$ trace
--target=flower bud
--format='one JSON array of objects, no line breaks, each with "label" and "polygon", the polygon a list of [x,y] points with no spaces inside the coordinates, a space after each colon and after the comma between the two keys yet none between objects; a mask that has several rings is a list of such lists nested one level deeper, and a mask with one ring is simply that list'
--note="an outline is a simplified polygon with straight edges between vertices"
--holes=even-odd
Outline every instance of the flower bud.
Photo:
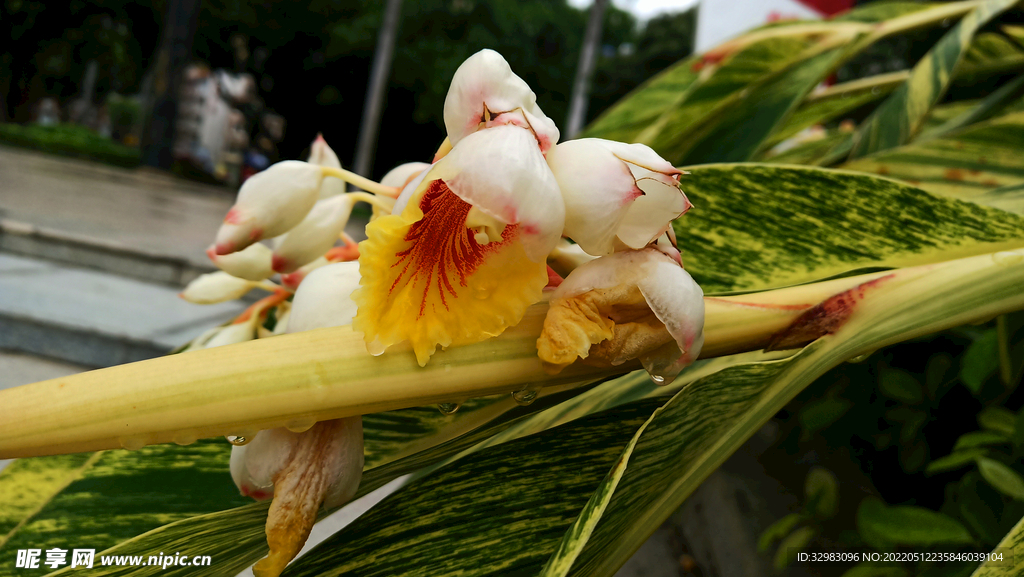
[{"label": "flower bud", "polygon": [[245,279],[239,278],[222,271],[204,274],[191,281],[179,295],[183,299],[196,304],[214,304],[240,298],[252,289],[257,283]]},{"label": "flower bud", "polygon": [[266,170],[251,177],[242,185],[235,204],[229,211],[216,236],[214,252],[218,255],[225,255],[241,250],[257,241],[283,234],[299,223],[316,203],[323,178],[320,169],[316,165],[297,161],[283,161],[273,165]]},{"label": "flower bud", "polygon": [[286,234],[280,244],[273,253],[271,265],[273,270],[280,273],[290,273],[321,256],[333,246],[343,231],[349,219],[354,203],[349,195],[342,194],[318,202],[298,225]]},{"label": "flower bud", "polygon": [[553,148],[547,156],[548,163],[558,183],[566,204],[565,235],[577,242],[586,253],[605,256],[617,250],[643,248],[667,230],[673,221],[692,207],[679,186],[679,177],[682,173],[647,146],[640,144],[627,144],[600,139],[589,138],[565,142]]},{"label": "flower bud", "polygon": [[[314,165],[340,169],[342,166],[336,154],[329,146],[321,134],[318,134],[316,139],[312,144],[310,154],[306,162]],[[319,196],[321,200],[345,193],[345,183],[339,179],[331,177],[327,177],[323,179],[320,187]]]},{"label": "flower bud", "polygon": [[238,252],[226,255],[217,255],[214,247],[207,248],[207,254],[217,267],[229,274],[236,277],[252,281],[260,281],[268,278],[274,274],[272,267],[272,250],[263,244],[256,243]]}]

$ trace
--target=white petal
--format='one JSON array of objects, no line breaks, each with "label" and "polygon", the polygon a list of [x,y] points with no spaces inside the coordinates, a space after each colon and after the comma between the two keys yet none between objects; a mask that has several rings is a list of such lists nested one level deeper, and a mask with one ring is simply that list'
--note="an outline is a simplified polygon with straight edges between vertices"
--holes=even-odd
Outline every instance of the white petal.
[{"label": "white petal", "polygon": [[236,277],[252,281],[258,281],[266,279],[274,274],[272,267],[272,257],[273,251],[268,247],[260,243],[256,243],[239,252],[226,255],[216,255],[214,246],[208,249],[207,254],[217,267],[227,273]]},{"label": "white petal", "polygon": [[598,258],[583,251],[580,245],[571,243],[566,240],[562,239],[552,252],[548,255],[548,264],[564,278],[579,266]]},{"label": "white petal", "polygon": [[503,223],[519,225],[520,237],[528,256],[536,262],[542,262],[558,242],[564,225],[565,207],[556,181],[529,132],[515,127],[503,126],[469,134],[428,172],[424,184],[440,179],[460,198]]},{"label": "white petal", "polygon": [[272,270],[281,273],[290,273],[321,256],[331,248],[339,238],[349,219],[354,203],[352,197],[343,194],[318,202],[298,225],[286,234],[283,240],[273,253],[272,262]]},{"label": "white petal", "polygon": [[430,168],[431,164],[420,162],[410,162],[398,166],[391,170],[381,179],[380,184],[391,187],[404,188],[414,178]]},{"label": "white petal", "polygon": [[664,175],[633,166],[633,171],[637,178],[637,185],[646,193],[632,204],[620,225],[618,235],[619,239],[630,248],[639,249],[650,243],[669,229],[671,222],[689,210],[692,206],[686,197],[674,182],[670,184],[666,183]]},{"label": "white petal", "polygon": [[392,210],[392,214],[400,214],[405,208],[412,197],[416,192],[430,171],[425,169],[406,183],[400,194]]},{"label": "white petal", "polygon": [[633,204],[643,193],[638,187],[628,165],[599,143],[597,139],[578,139],[559,144],[548,153],[547,160],[562,193],[566,211],[564,235],[579,243],[583,250],[592,255],[607,255],[614,252],[619,227]]},{"label": "white petal", "polygon": [[330,509],[345,503],[353,497],[358,489],[364,464],[363,437],[362,419],[360,415],[339,420],[341,424],[341,430],[337,433],[344,441],[331,464],[337,475],[336,479],[329,488],[324,498],[324,507]]},{"label": "white petal", "polygon": [[[458,68],[454,76],[444,104],[444,114],[445,124],[450,141],[454,146],[463,138],[481,128],[502,125],[509,121],[523,128],[529,128],[535,135],[542,152],[546,151],[558,141],[559,134],[554,122],[545,116],[536,103],[536,96],[525,81],[513,73],[507,61],[494,50],[484,49],[470,57]],[[521,110],[520,117],[501,114]],[[488,123],[485,114],[485,108],[495,121]]]},{"label": "white petal", "polygon": [[315,165],[297,161],[283,161],[273,165],[266,170],[251,177],[242,185],[235,204],[229,211],[217,234],[215,245],[216,253],[222,255],[236,252],[262,239],[282,235],[301,221],[317,201],[322,180],[321,170]]},{"label": "white petal", "polygon": [[[249,321],[237,324],[231,324],[224,327],[214,336],[204,344],[201,348],[206,349],[249,341],[255,339],[256,323]],[[258,315],[253,316],[258,318]]]},{"label": "white petal", "polygon": [[[311,164],[339,169],[342,168],[341,164],[337,156],[327,143],[322,134],[318,134],[317,139],[312,143],[310,154],[307,162]],[[320,199],[328,198],[345,192],[345,183],[339,179],[332,177],[323,178],[320,188],[319,195]]]},{"label": "white petal", "polygon": [[689,354],[695,359],[703,342],[704,312],[703,291],[687,272],[675,262],[658,251],[647,250],[642,252],[657,254],[645,266],[645,272],[638,280],[638,287],[651,309],[675,340],[680,350]]},{"label": "white petal", "polygon": [[254,282],[236,277],[222,271],[202,275],[191,281],[179,296],[188,301],[197,304],[213,304],[238,299],[244,295],[255,286]]},{"label": "white petal", "polygon": [[356,304],[351,298],[352,292],[360,286],[359,263],[355,261],[330,264],[317,269],[310,273],[300,285],[294,296],[289,322],[288,332],[292,333],[327,327],[349,325],[356,313]]}]

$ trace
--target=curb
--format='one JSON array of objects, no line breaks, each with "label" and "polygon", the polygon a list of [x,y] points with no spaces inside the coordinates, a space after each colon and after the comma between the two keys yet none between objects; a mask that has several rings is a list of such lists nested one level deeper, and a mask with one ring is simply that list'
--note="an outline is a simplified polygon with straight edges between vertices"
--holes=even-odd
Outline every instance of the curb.
[{"label": "curb", "polygon": [[184,286],[199,275],[215,271],[215,267],[196,264],[186,259],[153,253],[117,244],[15,221],[0,218],[0,252],[58,262],[102,271],[125,277],[179,287]]},{"label": "curb", "polygon": [[63,326],[9,314],[0,314],[0,349],[27,353],[82,365],[91,368],[102,368],[166,355],[171,350],[154,343],[110,335],[68,326]]}]

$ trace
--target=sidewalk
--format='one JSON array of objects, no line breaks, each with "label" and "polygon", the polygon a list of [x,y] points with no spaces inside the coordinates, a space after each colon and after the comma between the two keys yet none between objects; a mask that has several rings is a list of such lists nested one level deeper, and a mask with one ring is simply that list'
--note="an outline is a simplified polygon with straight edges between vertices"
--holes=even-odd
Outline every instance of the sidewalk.
[{"label": "sidewalk", "polygon": [[149,256],[177,259],[204,269],[211,267],[205,253],[234,198],[234,191],[175,178],[171,175],[145,168],[129,170],[0,145],[0,217],[8,224],[27,226],[38,231],[51,231],[84,243],[112,247]]}]

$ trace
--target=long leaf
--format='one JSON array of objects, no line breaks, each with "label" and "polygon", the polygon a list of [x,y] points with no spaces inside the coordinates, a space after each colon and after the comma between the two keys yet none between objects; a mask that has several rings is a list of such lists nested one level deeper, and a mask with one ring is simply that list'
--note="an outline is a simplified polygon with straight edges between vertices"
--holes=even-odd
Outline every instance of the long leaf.
[{"label": "long leaf", "polygon": [[848,169],[874,173],[900,179],[937,195],[978,202],[984,194],[995,189],[1024,183],[1024,156],[1020,152],[1024,143],[1024,111],[1016,111],[963,129],[947,136],[913,143],[847,163],[843,167]]},{"label": "long leaf", "polygon": [[1024,221],[1013,215],[938,198],[889,180],[851,173],[808,168],[745,164],[741,165],[708,165],[693,167],[683,186],[696,208],[676,223],[676,232],[687,269],[707,293],[755,290],[817,280],[859,269],[904,266],[990,251],[988,243],[1023,244]]},{"label": "long leaf", "polygon": [[973,573],[971,577],[1017,577],[1024,573],[1024,517],[1003,537],[996,548],[992,551],[993,555],[988,559]]},{"label": "long leaf", "polygon": [[945,92],[956,68],[977,30],[1017,2],[1017,0],[990,0],[981,4],[967,15],[942,38],[914,68],[908,81],[883,103],[857,130],[850,155],[852,159],[904,144],[918,132],[928,112]]},{"label": "long leaf", "polygon": [[[788,361],[727,369],[683,389],[654,417],[641,436],[624,475],[571,574],[592,576],[611,575],[714,469],[746,439],[814,379],[846,359],[904,339],[954,326],[973,318],[985,318],[996,308],[1024,308],[1024,295],[1019,288],[1024,282],[1024,250],[1001,257],[982,256],[933,267],[929,272],[901,280],[902,271],[862,293],[864,300],[852,305],[853,311],[844,325],[834,333],[819,340]],[[1018,267],[1012,274],[1009,267]]]}]

